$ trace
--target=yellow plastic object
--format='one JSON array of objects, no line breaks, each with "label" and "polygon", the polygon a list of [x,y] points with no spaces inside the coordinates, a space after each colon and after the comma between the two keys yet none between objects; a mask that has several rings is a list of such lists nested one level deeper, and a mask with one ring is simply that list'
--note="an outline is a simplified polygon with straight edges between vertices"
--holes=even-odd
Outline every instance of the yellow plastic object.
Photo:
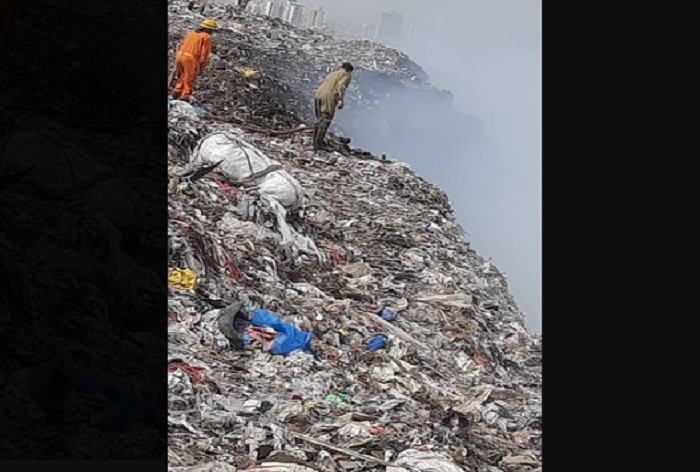
[{"label": "yellow plastic object", "polygon": [[182,269],[174,268],[170,270],[170,274],[168,278],[168,282],[170,286],[183,290],[193,290],[196,286],[196,274],[193,270],[189,269]]},{"label": "yellow plastic object", "polygon": [[218,29],[218,25],[216,21],[212,19],[208,18],[204,19],[200,25],[200,27],[208,29]]},{"label": "yellow plastic object", "polygon": [[241,67],[240,70],[244,77],[248,79],[254,79],[256,80],[261,78],[262,76],[261,72],[249,67]]}]

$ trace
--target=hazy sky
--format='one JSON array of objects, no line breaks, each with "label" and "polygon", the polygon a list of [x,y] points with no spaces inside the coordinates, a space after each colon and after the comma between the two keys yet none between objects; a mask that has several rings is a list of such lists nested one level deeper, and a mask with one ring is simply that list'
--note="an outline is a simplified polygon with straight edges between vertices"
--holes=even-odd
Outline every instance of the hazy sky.
[{"label": "hazy sky", "polygon": [[479,164],[478,156],[465,155],[444,178],[432,180],[447,192],[474,247],[483,257],[490,257],[506,276],[530,327],[541,333],[541,159],[542,153],[541,82],[542,1],[536,0],[301,0],[307,6],[322,5],[326,10],[328,20],[379,24],[382,12],[393,10],[416,24],[413,40],[402,43],[400,47],[427,71],[434,85],[453,92],[456,106],[460,111],[478,116],[484,124],[488,137],[499,150],[497,171],[487,170]]}]

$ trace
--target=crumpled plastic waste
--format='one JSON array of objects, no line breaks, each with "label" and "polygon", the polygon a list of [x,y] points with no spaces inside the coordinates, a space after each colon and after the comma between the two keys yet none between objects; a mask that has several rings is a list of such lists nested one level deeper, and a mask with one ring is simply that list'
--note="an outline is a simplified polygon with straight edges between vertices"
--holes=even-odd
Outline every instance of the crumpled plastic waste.
[{"label": "crumpled plastic waste", "polygon": [[[204,382],[194,384],[182,370],[169,373],[170,464],[182,468],[219,461],[234,465],[240,471],[275,463],[284,471],[304,467],[315,471],[374,472],[397,466],[415,472],[407,462],[394,462],[401,451],[414,449],[439,455],[439,466],[473,472],[536,471],[541,464],[541,338],[527,329],[503,273],[471,248],[446,195],[404,164],[342,147],[339,131],[330,130],[329,139],[340,150],[317,153],[311,151],[312,96],[320,78],[347,59],[358,71],[348,92],[348,106],[369,115],[379,94],[365,74],[417,88],[428,87],[418,68],[401,53],[370,42],[338,40],[320,32],[293,28],[283,22],[247,13],[235,7],[207,4],[207,14],[216,18],[222,29],[215,39],[216,56],[198,84],[197,97],[211,115],[199,117],[189,104],[173,103],[169,110],[169,267],[189,267],[198,274],[198,292],[172,291],[169,301],[169,355],[204,367],[220,389]],[[247,330],[228,339],[217,323],[234,302],[268,311],[324,346],[323,362],[317,362],[301,348],[282,356],[244,347]],[[182,2],[170,1],[171,47],[202,19]],[[284,172],[297,183],[298,199],[287,182],[265,193],[255,181],[259,172]],[[246,65],[263,73],[256,89],[235,68]],[[391,342],[375,352],[365,349],[370,339],[381,332]],[[222,157],[233,157],[236,179],[217,166]],[[538,465],[516,464],[520,456],[533,457]],[[211,155],[194,157],[204,140]],[[398,313],[385,319],[379,311],[383,306]],[[342,393],[348,396],[344,403],[331,396]]]},{"label": "crumpled plastic waste", "polygon": [[192,366],[185,362],[171,362],[168,368],[168,372],[174,372],[180,370],[186,373],[189,377],[192,384],[196,384],[201,382],[210,380],[205,368]]},{"label": "crumpled plastic waste", "polygon": [[262,344],[262,351],[266,352],[271,350],[276,338],[276,332],[271,329],[264,329],[252,327],[248,327],[245,334],[244,341],[245,344],[250,344],[254,340],[260,341]]},{"label": "crumpled plastic waste", "polygon": [[390,308],[382,307],[378,312],[379,316],[380,316],[386,321],[393,321],[397,318],[398,314],[399,313],[395,310],[389,309]]},{"label": "crumpled plastic waste", "polygon": [[423,451],[415,449],[408,449],[400,453],[394,462],[395,466],[387,467],[387,472],[408,472],[412,471],[429,472],[465,472],[464,469],[458,466],[447,456],[431,451]]},{"label": "crumpled plastic waste", "polygon": [[[278,317],[266,310],[259,309],[254,311],[253,310],[251,324],[256,327],[271,328],[276,332],[276,336],[272,339],[266,337],[266,341],[270,343],[267,349],[274,355],[286,355],[298,350],[302,350],[312,354],[311,341],[313,337],[312,333],[302,331],[293,325],[283,321]],[[253,333],[248,332],[253,338]]]},{"label": "crumpled plastic waste", "polygon": [[349,395],[342,393],[338,394],[330,393],[326,395],[325,399],[330,402],[338,404],[346,403],[349,399]]},{"label": "crumpled plastic waste", "polygon": [[238,69],[239,71],[245,78],[258,80],[258,79],[262,78],[262,76],[261,72],[250,67],[239,67]]},{"label": "crumpled plastic waste", "polygon": [[367,345],[367,350],[372,351],[376,351],[381,349],[385,347],[387,342],[387,338],[385,336],[381,335],[376,335]]},{"label": "crumpled plastic waste", "polygon": [[194,112],[198,115],[201,116],[209,114],[208,110],[207,110],[203,107],[200,105],[194,105],[193,108]]},{"label": "crumpled plastic waste", "polygon": [[168,469],[174,472],[237,472],[237,468],[233,465],[228,464],[224,462],[219,461],[215,461],[190,467],[176,467],[177,461],[176,460],[174,464],[170,462]]},{"label": "crumpled plastic waste", "polygon": [[170,286],[183,290],[191,290],[196,287],[196,283],[197,277],[195,272],[190,269],[186,269],[172,268],[168,277],[168,282]]},{"label": "crumpled plastic waste", "polygon": [[281,166],[273,161],[258,148],[232,133],[218,132],[204,137],[199,143],[196,149],[191,162],[192,166],[211,165],[216,165],[219,172],[227,182],[234,185],[249,184],[255,185],[258,191],[276,200],[286,208],[293,208],[299,205],[303,192],[298,182]]}]

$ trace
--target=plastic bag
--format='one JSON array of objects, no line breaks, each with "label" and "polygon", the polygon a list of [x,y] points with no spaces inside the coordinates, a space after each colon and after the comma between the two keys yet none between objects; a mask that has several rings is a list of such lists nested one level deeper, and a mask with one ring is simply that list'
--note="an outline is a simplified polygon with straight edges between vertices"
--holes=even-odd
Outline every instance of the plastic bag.
[{"label": "plastic bag", "polygon": [[300,349],[311,352],[311,339],[314,337],[312,333],[302,331],[293,325],[283,321],[279,318],[266,310],[255,310],[253,313],[252,322],[253,326],[262,327],[268,327],[273,329],[278,333],[269,353],[276,355],[284,355]]},{"label": "plastic bag", "polygon": [[259,192],[276,200],[286,208],[293,208],[298,206],[304,193],[300,184],[276,162],[272,160],[255,147],[231,133],[219,132],[208,135],[201,140],[193,154],[193,161],[209,164],[217,164],[221,172],[234,184],[245,184],[258,186]]}]

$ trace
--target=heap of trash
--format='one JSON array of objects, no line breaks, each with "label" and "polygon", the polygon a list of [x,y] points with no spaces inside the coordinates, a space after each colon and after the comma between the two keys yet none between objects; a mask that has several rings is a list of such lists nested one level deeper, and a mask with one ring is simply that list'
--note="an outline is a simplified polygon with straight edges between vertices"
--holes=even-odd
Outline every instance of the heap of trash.
[{"label": "heap of trash", "polygon": [[[416,175],[407,164],[351,149],[344,137],[329,133],[337,151],[313,153],[303,104],[328,68],[345,59],[359,64],[364,55],[387,58],[377,63],[378,73],[392,74],[405,68],[398,53],[370,45],[386,54],[368,53],[310,31],[298,30],[270,18],[251,16],[236,7],[208,7],[205,14],[219,21],[215,58],[196,89],[194,105],[175,100],[169,103],[169,365],[169,466],[174,470],[193,471],[358,472],[362,470],[472,472],[541,471],[541,338],[528,330],[504,277],[494,265],[471,249],[445,193]],[[188,10],[186,2],[171,2],[172,50],[185,30],[195,27],[202,17]],[[290,72],[309,71],[306,86],[283,76],[285,55]],[[348,106],[363,107],[359,85]],[[249,318],[234,317],[241,307]]]},{"label": "heap of trash", "polygon": [[[276,117],[285,121],[279,125],[290,125],[289,119],[307,121],[313,118],[312,99],[314,90],[325,75],[346,60],[356,66],[353,81],[357,86],[348,88],[347,101],[359,109],[370,110],[385,87],[379,88],[374,85],[378,75],[383,80],[422,90],[433,89],[424,70],[399,51],[367,40],[337,40],[327,34],[314,30],[298,29],[279,19],[250,15],[241,8],[229,6],[206,5],[205,15],[216,19],[220,26],[213,40],[213,56],[210,68],[200,76],[194,95],[196,100],[215,106],[217,116],[232,120],[253,123],[262,119],[270,119],[281,110],[285,112]],[[202,19],[201,9],[188,10],[188,1],[170,1],[170,36],[169,61],[173,63],[177,45],[186,32],[195,28]]]}]

